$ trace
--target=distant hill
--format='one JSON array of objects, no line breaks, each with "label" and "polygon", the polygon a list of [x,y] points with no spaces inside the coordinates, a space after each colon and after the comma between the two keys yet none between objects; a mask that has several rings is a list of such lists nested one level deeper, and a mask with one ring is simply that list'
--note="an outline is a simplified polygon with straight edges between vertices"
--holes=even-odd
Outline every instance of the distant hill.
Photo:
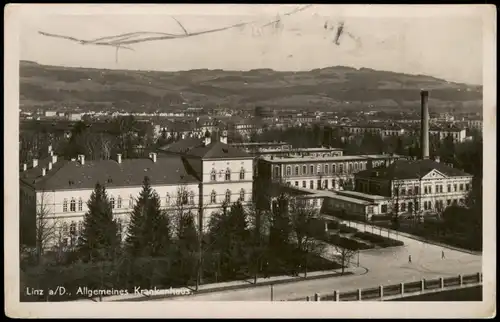
[{"label": "distant hill", "polygon": [[179,106],[208,107],[219,106],[240,109],[253,109],[256,105],[277,109],[289,108],[334,110],[353,109],[387,110],[401,108],[419,108],[419,92],[422,87],[431,91],[430,100],[431,108],[442,110],[454,110],[478,111],[482,106],[482,87],[450,82],[432,77],[420,75],[410,75],[362,68],[332,67],[301,72],[285,72],[262,69],[246,71],[232,71],[200,69],[196,70],[172,72],[92,69],[41,65],[33,62],[20,61],[20,103],[23,110],[38,107],[52,109],[66,106],[97,110],[104,108],[114,107],[118,109],[140,111],[155,109],[167,111]]}]

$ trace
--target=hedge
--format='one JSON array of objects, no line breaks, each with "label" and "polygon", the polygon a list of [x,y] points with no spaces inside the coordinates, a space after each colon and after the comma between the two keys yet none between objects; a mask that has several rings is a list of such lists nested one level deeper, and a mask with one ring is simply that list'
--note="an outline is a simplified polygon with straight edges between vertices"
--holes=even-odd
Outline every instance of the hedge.
[{"label": "hedge", "polygon": [[365,240],[378,246],[385,248],[385,247],[400,246],[404,245],[403,241],[396,240],[383,236],[375,234],[368,232],[358,232],[353,236],[360,239]]}]

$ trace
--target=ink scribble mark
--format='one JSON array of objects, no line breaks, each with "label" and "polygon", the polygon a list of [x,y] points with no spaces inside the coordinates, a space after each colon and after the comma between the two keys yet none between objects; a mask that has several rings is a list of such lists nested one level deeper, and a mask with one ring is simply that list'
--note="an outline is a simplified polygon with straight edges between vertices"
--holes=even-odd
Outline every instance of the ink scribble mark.
[{"label": "ink scribble mark", "polygon": [[[178,20],[172,17],[182,29],[184,33],[182,34],[176,34],[161,32],[143,32],[139,31],[111,36],[102,37],[90,40],[80,39],[74,37],[48,33],[39,30],[39,34],[49,37],[64,39],[76,42],[82,45],[109,46],[114,47],[116,51],[115,55],[115,59],[117,62],[119,49],[125,49],[134,51],[132,48],[125,45],[131,45],[144,42],[164,40],[168,40],[198,36],[211,33],[215,33],[231,29],[239,28],[241,30],[245,28],[245,26],[257,23],[257,20],[235,24],[224,27],[206,30],[198,32],[190,33],[187,30]],[[260,29],[273,24],[276,30],[281,28],[281,19],[278,15],[277,19],[259,28],[258,32],[261,33]],[[300,7],[290,12],[284,14],[284,16],[289,16],[304,10],[312,6],[312,4]]]},{"label": "ink scribble mark", "polygon": [[334,41],[336,45],[340,45],[339,40],[343,32],[344,26],[344,22],[342,22],[344,21],[340,22],[337,30],[336,36]]}]

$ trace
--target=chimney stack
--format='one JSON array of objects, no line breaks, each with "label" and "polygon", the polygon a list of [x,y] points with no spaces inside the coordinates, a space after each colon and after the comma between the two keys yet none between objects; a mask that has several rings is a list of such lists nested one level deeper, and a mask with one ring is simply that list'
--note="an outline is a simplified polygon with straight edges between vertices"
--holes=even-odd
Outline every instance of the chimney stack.
[{"label": "chimney stack", "polygon": [[45,176],[46,174],[46,168],[42,168],[42,176]]},{"label": "chimney stack", "polygon": [[120,164],[122,163],[122,154],[117,154],[117,163]]},{"label": "chimney stack", "polygon": [[27,165],[25,162],[23,165],[23,171],[27,171]]},{"label": "chimney stack", "polygon": [[429,159],[429,115],[428,102],[429,92],[426,90],[422,90],[421,93],[421,147],[422,145],[421,158],[424,159]]},{"label": "chimney stack", "polygon": [[33,159],[33,168],[37,167],[38,163],[38,159]]},{"label": "chimney stack", "polygon": [[52,162],[49,162],[48,167],[49,172],[51,169],[52,171],[52,166],[53,166]]}]

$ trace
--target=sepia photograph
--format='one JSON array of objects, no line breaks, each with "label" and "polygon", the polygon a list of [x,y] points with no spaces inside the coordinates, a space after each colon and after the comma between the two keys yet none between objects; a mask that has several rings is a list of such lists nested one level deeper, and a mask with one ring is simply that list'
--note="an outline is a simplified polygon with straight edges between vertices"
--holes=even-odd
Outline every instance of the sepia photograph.
[{"label": "sepia photograph", "polygon": [[288,317],[486,318],[496,316],[496,7],[485,5],[193,4],[10,4],[5,8],[4,203],[6,314],[12,317]]}]

